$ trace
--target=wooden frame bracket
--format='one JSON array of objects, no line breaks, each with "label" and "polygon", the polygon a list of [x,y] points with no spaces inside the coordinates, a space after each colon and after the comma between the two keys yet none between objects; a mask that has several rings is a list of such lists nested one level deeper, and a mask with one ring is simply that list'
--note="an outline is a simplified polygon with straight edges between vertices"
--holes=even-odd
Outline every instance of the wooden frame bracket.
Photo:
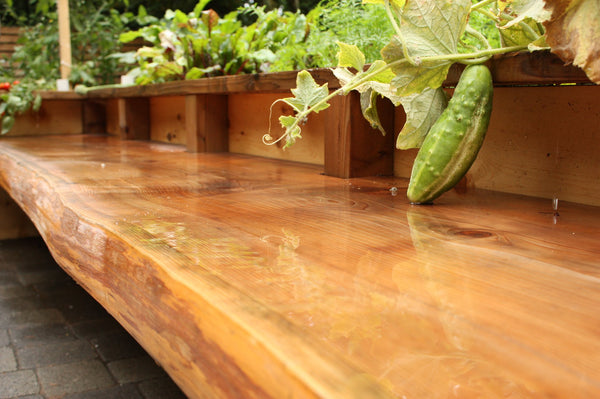
[{"label": "wooden frame bracket", "polygon": [[119,135],[121,139],[128,140],[150,140],[150,109],[149,98],[145,97],[139,97],[137,98],[118,98],[118,105]]},{"label": "wooden frame bracket", "polygon": [[187,95],[185,100],[186,130],[186,147],[189,152],[224,152],[228,151],[229,143],[228,134],[228,96],[217,94],[199,94],[195,95]]},{"label": "wooden frame bracket", "polygon": [[362,116],[359,93],[353,92],[346,96],[338,96],[331,101],[331,110],[327,111],[329,120],[327,124],[330,127],[326,133],[325,140],[325,150],[324,171],[326,175],[343,178],[347,178],[380,175],[393,175],[394,135],[394,105],[387,100],[378,101],[377,108],[381,123],[387,133],[384,137],[378,129],[373,128]]}]

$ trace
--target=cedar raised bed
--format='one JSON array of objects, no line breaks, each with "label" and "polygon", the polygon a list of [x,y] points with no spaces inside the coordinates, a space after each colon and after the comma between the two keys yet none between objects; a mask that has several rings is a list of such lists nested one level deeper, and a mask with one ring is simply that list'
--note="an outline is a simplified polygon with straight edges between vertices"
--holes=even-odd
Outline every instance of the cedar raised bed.
[{"label": "cedar raised bed", "polygon": [[[190,397],[315,397],[338,398],[437,397],[547,397],[584,398],[597,396],[600,387],[599,326],[600,222],[597,146],[600,122],[599,87],[590,85],[578,70],[564,67],[548,54],[501,58],[492,65],[497,84],[492,122],[482,152],[464,183],[431,206],[410,206],[405,198],[406,172],[413,153],[393,150],[393,141],[365,128],[353,97],[340,98],[334,107],[310,120],[298,145],[287,151],[259,143],[267,127],[267,111],[272,101],[294,86],[295,74],[245,76],[91,92],[83,99],[70,94],[46,93],[44,107],[62,101],[72,109],[55,123],[50,112],[48,126],[72,126],[72,131],[58,131],[20,120],[11,136],[0,139],[0,184],[33,222],[60,264],[128,329]],[[386,122],[399,128],[404,118],[401,111],[395,111]],[[320,81],[334,81],[325,70],[314,72]]]}]

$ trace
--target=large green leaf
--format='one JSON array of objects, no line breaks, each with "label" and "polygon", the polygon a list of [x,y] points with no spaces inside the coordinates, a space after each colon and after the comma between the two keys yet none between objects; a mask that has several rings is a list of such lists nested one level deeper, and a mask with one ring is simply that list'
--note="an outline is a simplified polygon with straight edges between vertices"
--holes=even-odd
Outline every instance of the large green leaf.
[{"label": "large green leaf", "polygon": [[324,109],[328,108],[329,104],[321,101],[329,95],[327,84],[319,86],[308,71],[302,71],[298,73],[296,82],[297,87],[291,90],[293,97],[283,99],[283,101],[293,107],[297,112],[301,112],[310,108],[314,112],[318,112]]},{"label": "large green leaf", "polygon": [[[407,2],[401,15],[399,27],[402,35],[394,37],[382,51],[383,60],[391,65],[396,77],[392,82],[392,87],[396,89],[399,96],[406,96],[420,92],[427,88],[440,88],[452,63],[444,60],[432,61],[423,60],[424,57],[432,57],[458,53],[458,44],[466,26],[471,3],[469,0],[446,1],[442,0],[429,1],[421,0],[416,0]],[[407,52],[413,62],[406,57]]]},{"label": "large green leaf", "polygon": [[397,138],[396,147],[400,149],[416,148],[420,147],[425,137],[432,126],[447,106],[447,96],[443,89],[439,88],[435,89],[426,89],[420,93],[402,97],[401,101],[406,114],[406,121],[402,129]]}]

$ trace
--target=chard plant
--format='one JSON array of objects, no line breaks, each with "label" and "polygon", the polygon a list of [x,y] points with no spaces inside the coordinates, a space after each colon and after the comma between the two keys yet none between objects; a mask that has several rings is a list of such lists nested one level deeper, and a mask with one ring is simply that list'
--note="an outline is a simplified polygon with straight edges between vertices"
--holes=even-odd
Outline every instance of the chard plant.
[{"label": "chard plant", "polygon": [[331,93],[326,84],[318,85],[307,70],[297,74],[297,88],[292,89],[293,97],[278,100],[292,107],[296,114],[280,116],[279,121],[285,132],[276,139],[269,132],[263,136],[263,142],[269,146],[284,141],[284,149],[301,137],[301,126],[309,115],[326,109],[334,96],[347,94],[354,90],[359,91],[363,116],[376,128],[386,134],[379,120],[375,103],[377,97],[385,97],[397,106],[403,106],[407,116],[405,125],[399,133],[396,142],[397,149],[420,148],[433,125],[447,107],[447,96],[441,88],[453,63],[468,65],[484,63],[495,55],[524,51],[552,50],[566,61],[582,67],[593,82],[600,83],[600,61],[597,56],[600,50],[600,4],[594,0],[575,1],[543,0],[485,0],[475,3],[469,0],[363,0],[363,3],[379,4],[384,7],[394,34],[381,50],[381,57],[368,65],[363,54],[355,44],[339,43],[338,66],[333,71],[342,86]]}]

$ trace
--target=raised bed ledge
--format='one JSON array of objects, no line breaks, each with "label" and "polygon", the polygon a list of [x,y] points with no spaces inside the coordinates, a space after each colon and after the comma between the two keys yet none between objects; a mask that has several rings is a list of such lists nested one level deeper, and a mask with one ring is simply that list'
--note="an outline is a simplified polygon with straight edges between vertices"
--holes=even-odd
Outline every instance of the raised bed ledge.
[{"label": "raised bed ledge", "polygon": [[[85,97],[98,99],[105,98],[147,97],[198,94],[229,94],[251,92],[287,92],[296,86],[296,79],[297,71],[288,71],[284,72],[224,76],[192,80],[175,81],[141,86],[131,86],[119,88],[102,88],[90,91],[84,95],[79,95],[73,92],[66,92],[46,91],[42,92],[43,98],[75,99]],[[592,84],[581,69],[571,65],[567,65],[555,55],[547,51],[540,51],[531,53],[526,52],[497,56],[488,62],[496,86],[536,86],[564,84]],[[322,68],[309,70],[318,84],[328,83],[329,89],[335,89],[339,87],[339,83],[329,68]],[[449,73],[445,85],[450,86],[455,85],[464,66],[454,63]]]}]

